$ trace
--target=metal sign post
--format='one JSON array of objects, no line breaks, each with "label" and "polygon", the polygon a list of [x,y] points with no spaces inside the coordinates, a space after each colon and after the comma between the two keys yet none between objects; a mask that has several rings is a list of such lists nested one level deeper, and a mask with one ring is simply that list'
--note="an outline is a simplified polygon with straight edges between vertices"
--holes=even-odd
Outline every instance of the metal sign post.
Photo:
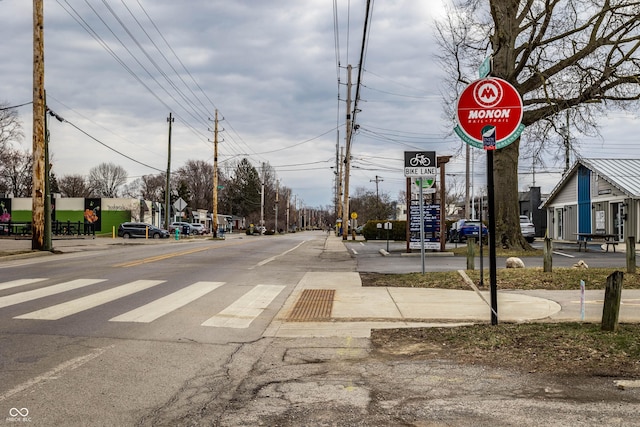
[{"label": "metal sign post", "polygon": [[[495,77],[487,77],[475,81],[465,88],[458,100],[456,119],[458,123],[454,130],[468,145],[486,150],[487,156],[487,172],[489,235],[491,313],[491,324],[496,326],[498,322],[497,309],[496,241],[494,178],[494,151],[505,147],[517,140],[524,129],[522,124],[523,110],[523,104],[519,93],[509,82]],[[480,76],[491,74],[490,59],[481,67]]]}]

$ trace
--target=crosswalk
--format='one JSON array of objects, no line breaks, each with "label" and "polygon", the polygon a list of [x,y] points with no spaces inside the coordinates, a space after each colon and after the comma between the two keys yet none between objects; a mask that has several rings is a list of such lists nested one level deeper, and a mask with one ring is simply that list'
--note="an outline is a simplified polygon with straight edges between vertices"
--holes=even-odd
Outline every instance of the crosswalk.
[{"label": "crosswalk", "polygon": [[[12,318],[47,321],[54,321],[92,309],[154,287],[167,282],[163,280],[136,280],[104,290],[100,290],[88,295],[15,316]],[[241,328],[248,328],[255,319],[259,317],[286,287],[281,285],[268,285],[260,284],[253,287],[225,308],[202,322],[202,327]],[[226,282],[208,281],[198,281],[176,291],[109,319],[110,322],[151,323],[201,298],[223,286]],[[106,282],[106,279],[78,279],[21,292],[20,287],[39,283],[49,279],[43,278],[26,278],[0,283],[0,291],[13,290],[17,292],[0,297],[0,317],[4,308],[84,288],[93,290],[97,284]]]}]

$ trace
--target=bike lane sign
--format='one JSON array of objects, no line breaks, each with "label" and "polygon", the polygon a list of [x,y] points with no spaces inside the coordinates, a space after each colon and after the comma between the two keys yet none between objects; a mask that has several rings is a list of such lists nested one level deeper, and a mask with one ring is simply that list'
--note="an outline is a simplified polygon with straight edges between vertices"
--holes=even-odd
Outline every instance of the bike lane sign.
[{"label": "bike lane sign", "polygon": [[437,172],[436,155],[436,151],[404,151],[404,173],[405,177],[421,177],[435,175]]}]

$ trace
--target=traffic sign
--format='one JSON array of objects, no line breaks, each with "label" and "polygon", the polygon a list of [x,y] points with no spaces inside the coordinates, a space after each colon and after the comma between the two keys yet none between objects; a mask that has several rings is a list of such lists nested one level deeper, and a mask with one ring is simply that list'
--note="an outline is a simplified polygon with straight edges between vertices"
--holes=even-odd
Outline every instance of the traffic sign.
[{"label": "traffic sign", "polygon": [[472,83],[463,91],[458,100],[457,113],[456,117],[458,124],[454,130],[463,141],[474,147],[488,150],[504,148],[517,139],[525,128],[521,123],[523,115],[523,103],[518,91],[509,83],[502,79],[490,77],[478,80]]},{"label": "traffic sign", "polygon": [[437,171],[436,155],[435,151],[412,151],[408,152],[404,152],[405,162],[404,173],[405,177],[419,177],[435,175]]},{"label": "traffic sign", "polygon": [[478,69],[479,77],[480,78],[484,78],[488,76],[491,73],[492,69],[492,56],[489,56],[485,58],[485,59]]}]

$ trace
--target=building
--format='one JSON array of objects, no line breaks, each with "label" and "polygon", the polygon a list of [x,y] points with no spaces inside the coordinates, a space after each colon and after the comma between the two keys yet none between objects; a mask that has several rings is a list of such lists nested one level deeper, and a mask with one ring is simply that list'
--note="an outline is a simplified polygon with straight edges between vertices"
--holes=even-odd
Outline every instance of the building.
[{"label": "building", "polygon": [[577,240],[577,233],[592,233],[613,234],[621,241],[626,241],[627,236],[633,236],[637,243],[640,218],[640,159],[579,159],[558,183],[542,206],[546,212],[548,224],[549,237],[558,240]]}]

